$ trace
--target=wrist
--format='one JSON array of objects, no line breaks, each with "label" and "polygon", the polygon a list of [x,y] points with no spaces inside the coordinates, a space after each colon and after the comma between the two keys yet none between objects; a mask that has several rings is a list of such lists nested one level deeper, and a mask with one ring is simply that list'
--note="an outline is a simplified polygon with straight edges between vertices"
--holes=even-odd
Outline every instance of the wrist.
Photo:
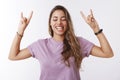
[{"label": "wrist", "polygon": [[102,33],[103,29],[100,29],[96,32],[93,33],[96,35],[97,35],[101,33]]},{"label": "wrist", "polygon": [[16,32],[18,37],[21,38],[23,37],[23,34],[21,34],[18,32]]},{"label": "wrist", "polygon": [[25,34],[24,33],[24,30],[18,30],[17,32],[21,35]]}]

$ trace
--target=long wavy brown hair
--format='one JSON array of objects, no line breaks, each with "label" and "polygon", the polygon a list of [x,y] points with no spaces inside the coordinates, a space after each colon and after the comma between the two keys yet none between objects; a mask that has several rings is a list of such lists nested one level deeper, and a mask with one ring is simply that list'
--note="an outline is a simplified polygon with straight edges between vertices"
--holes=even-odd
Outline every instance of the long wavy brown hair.
[{"label": "long wavy brown hair", "polygon": [[60,5],[58,5],[54,7],[51,11],[49,18],[49,34],[53,37],[54,36],[53,31],[50,24],[52,15],[54,12],[54,11],[58,10],[62,10],[65,14],[66,19],[67,23],[67,29],[64,36],[65,37],[63,42],[64,44],[62,53],[61,53],[63,57],[63,59],[66,65],[70,67],[70,65],[69,58],[73,56],[75,61],[75,63],[78,69],[79,68],[80,68],[83,57],[82,56],[80,48],[80,44],[76,36],[75,35],[73,27],[73,24],[69,13],[66,8]]}]

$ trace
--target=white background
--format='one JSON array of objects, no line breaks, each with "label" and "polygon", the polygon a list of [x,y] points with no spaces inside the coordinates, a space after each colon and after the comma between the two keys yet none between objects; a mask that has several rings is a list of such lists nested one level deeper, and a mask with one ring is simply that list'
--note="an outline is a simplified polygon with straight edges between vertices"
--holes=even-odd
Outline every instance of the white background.
[{"label": "white background", "polygon": [[19,61],[12,61],[8,60],[8,56],[11,44],[13,39],[16,34],[16,33],[20,19],[20,13],[23,12],[24,16],[28,17],[31,11],[33,10],[33,16],[30,23],[27,28],[21,43],[21,48],[27,47],[30,44],[40,38],[44,38],[49,37],[48,30],[48,20],[49,14],[51,10],[54,6],[59,4],[64,6],[67,8],[71,15],[73,22],[76,35],[82,36],[83,37],[98,45],[99,45],[98,41],[96,37],[89,26],[85,23],[80,14],[80,11],[83,11],[86,15],[90,13],[89,10],[92,9],[95,17],[97,20],[100,26],[100,28],[103,28],[103,31],[108,39],[112,48],[114,52],[114,57],[110,58],[101,58],[90,56],[89,57],[84,59],[81,70],[80,71],[82,80],[120,80],[120,11],[119,7],[120,3],[120,0],[0,0],[0,80],[38,80],[40,75],[40,66],[37,60],[33,58],[31,58]]}]

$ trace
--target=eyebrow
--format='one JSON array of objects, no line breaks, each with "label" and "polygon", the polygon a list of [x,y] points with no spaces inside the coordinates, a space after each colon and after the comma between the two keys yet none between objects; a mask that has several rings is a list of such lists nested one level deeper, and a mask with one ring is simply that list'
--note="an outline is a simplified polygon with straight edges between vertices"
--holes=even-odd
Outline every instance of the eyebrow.
[{"label": "eyebrow", "polygon": [[[52,18],[59,18],[57,16],[53,16]],[[63,18],[67,18],[64,16],[60,17]]]}]

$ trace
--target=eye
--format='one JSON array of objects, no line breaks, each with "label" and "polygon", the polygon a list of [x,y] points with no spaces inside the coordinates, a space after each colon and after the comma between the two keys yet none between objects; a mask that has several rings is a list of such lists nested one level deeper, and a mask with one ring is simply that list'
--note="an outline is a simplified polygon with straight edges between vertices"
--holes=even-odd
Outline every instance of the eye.
[{"label": "eye", "polygon": [[53,21],[57,21],[57,18],[53,18]]},{"label": "eye", "polygon": [[66,18],[64,17],[61,18],[62,21],[66,21]]}]

